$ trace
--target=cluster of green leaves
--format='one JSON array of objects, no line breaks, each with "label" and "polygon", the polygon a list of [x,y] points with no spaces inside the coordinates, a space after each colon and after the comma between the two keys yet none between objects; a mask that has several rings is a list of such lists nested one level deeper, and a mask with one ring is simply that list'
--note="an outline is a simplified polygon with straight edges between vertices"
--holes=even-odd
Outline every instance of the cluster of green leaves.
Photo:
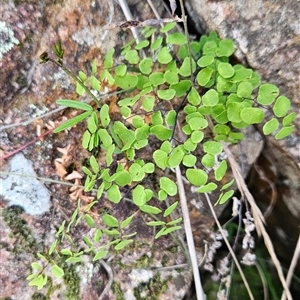
[{"label": "cluster of green leaves", "polygon": [[[79,95],[86,93],[95,97],[108,86],[122,90],[128,95],[117,102],[121,116],[118,121],[111,118],[109,105],[96,101],[97,107],[75,100],[63,99],[57,100],[57,104],[83,111],[57,128],[55,132],[64,130],[86,119],[87,127],[82,139],[82,146],[89,151],[100,149],[106,160],[100,164],[97,158],[91,154],[87,165],[81,170],[86,174],[85,191],[97,191],[97,200],[105,195],[108,200],[115,204],[119,203],[130,189],[132,201],[139,210],[155,218],[146,225],[160,227],[155,239],[181,228],[181,217],[170,221],[169,215],[176,209],[178,201],[166,206],[165,199],[176,196],[178,192],[176,182],[165,175],[159,178],[159,184],[156,190],[145,187],[145,180],[158,168],[165,170],[181,166],[189,183],[200,193],[208,193],[218,189],[220,193],[217,204],[222,204],[232,197],[234,191],[231,187],[234,180],[224,184],[223,179],[227,171],[227,161],[221,158],[223,150],[222,142],[236,143],[244,138],[242,129],[253,124],[263,124],[263,133],[268,134],[273,133],[278,140],[292,133],[296,113],[289,113],[290,105],[289,99],[279,95],[278,87],[270,84],[262,84],[259,75],[252,70],[241,65],[232,65],[229,58],[234,52],[234,44],[230,39],[220,40],[215,32],[203,37],[198,41],[192,41],[189,48],[186,37],[180,33],[171,31],[176,23],[169,23],[159,30],[149,27],[143,29],[144,40],[136,44],[133,40],[122,48],[123,63],[116,63],[113,48],[108,52],[104,61],[104,69],[98,70],[94,61],[89,76],[81,70],[76,78],[76,90]],[[123,230],[131,224],[134,214],[119,222],[112,214],[104,214],[101,219],[106,228],[100,228],[91,216],[90,211],[96,200],[82,211],[79,204],[67,226],[64,221],[56,233],[56,239],[49,249],[48,257],[54,254],[67,256],[66,261],[74,263],[80,262],[84,253],[94,253],[93,261],[104,258],[111,247],[119,251],[132,242],[136,232],[125,234]],[[83,218],[93,230],[93,237],[82,237],[88,248],[80,252],[67,248],[59,249],[59,245],[66,237],[72,245],[70,230]],[[179,141],[175,140],[178,113],[183,114],[184,120],[181,129],[184,139]],[[149,147],[150,139],[156,139],[152,155],[145,160],[139,153]],[[31,274],[31,284],[41,287],[46,279],[40,274]],[[52,266],[51,272],[57,277],[63,276],[62,269],[47,259]],[[266,122],[265,112],[268,108],[275,116]],[[162,205],[153,205],[152,199],[158,200]],[[35,264],[33,269],[42,270],[42,266]],[[104,235],[110,237],[108,242],[103,239]]]},{"label": "cluster of green leaves", "polygon": [[[108,104],[103,104],[97,112],[90,105],[70,100],[57,100],[58,104],[81,109],[85,112],[64,124],[57,131],[64,129],[73,123],[87,118],[87,129],[83,137],[82,146],[90,151],[99,146],[106,152],[106,165],[100,169],[96,160],[92,155],[90,160],[91,170],[84,168],[87,178],[85,186],[87,191],[91,190],[99,180],[98,199],[105,190],[109,199],[117,204],[122,198],[120,187],[137,184],[132,190],[133,202],[143,210],[152,213],[159,213],[159,209],[149,208],[146,203],[154,196],[161,200],[176,194],[176,185],[171,179],[166,186],[155,193],[136,183],[143,181],[145,174],[154,173],[155,166],[164,169],[182,165],[186,167],[186,176],[190,183],[198,188],[198,192],[211,192],[219,186],[213,182],[208,182],[208,170],[213,169],[215,181],[220,181],[227,172],[227,164],[225,160],[219,162],[218,157],[223,150],[221,141],[235,143],[244,138],[241,129],[253,124],[263,123],[265,116],[264,107],[271,106],[275,116],[264,124],[263,129],[264,134],[276,133],[275,138],[282,138],[290,134],[295,126],[291,125],[295,117],[295,113],[288,114],[291,102],[284,96],[279,96],[278,88],[270,84],[262,84],[259,75],[252,70],[241,65],[231,65],[229,58],[234,52],[234,44],[230,39],[220,40],[215,33],[203,37],[198,41],[193,41],[190,45],[192,56],[189,55],[186,37],[179,32],[169,33],[176,23],[170,23],[161,28],[158,36],[152,44],[150,37],[157,32],[155,28],[143,28],[144,40],[137,44],[131,42],[123,47],[122,54],[125,62],[114,66],[113,49],[107,53],[104,64],[105,68],[98,76],[96,66],[92,65],[92,73],[90,77],[80,71],[78,78],[84,83],[88,81],[94,90],[99,91],[104,84],[115,85],[124,90],[134,90],[136,91],[118,102],[123,120],[111,121]],[[176,145],[172,142],[178,110],[172,109],[165,113],[158,109],[163,101],[171,101],[186,98],[184,109],[186,123],[182,125],[182,130],[186,137],[185,141]],[[143,159],[136,158],[136,151],[147,147],[151,134],[161,141],[161,147],[153,152],[153,162],[145,163]],[[111,174],[110,167],[117,153],[123,153],[131,165],[127,171],[122,164],[118,164],[117,171]],[[207,140],[205,134],[209,124],[208,119],[213,121],[213,140]],[[233,191],[221,195],[218,203],[222,203],[232,195]],[[195,154],[195,150],[200,147],[204,154],[200,160]],[[146,51],[150,54],[146,57],[140,56],[140,50]],[[151,114],[151,122],[146,122],[144,116]],[[77,90],[81,95],[85,89],[78,85]],[[137,105],[139,107],[138,116],[136,110]],[[178,62],[173,58],[177,56]]]}]

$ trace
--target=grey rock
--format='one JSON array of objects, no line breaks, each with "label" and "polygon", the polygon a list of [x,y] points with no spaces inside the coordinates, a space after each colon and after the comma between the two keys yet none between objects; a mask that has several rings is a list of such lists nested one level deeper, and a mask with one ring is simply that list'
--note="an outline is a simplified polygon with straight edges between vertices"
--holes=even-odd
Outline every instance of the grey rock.
[{"label": "grey rock", "polygon": [[50,194],[47,188],[39,181],[35,178],[36,174],[33,169],[30,161],[26,159],[22,153],[18,153],[11,159],[10,164],[10,173],[20,174],[23,176],[17,175],[9,174],[6,178],[2,180],[2,189],[1,193],[6,201],[8,201],[10,205],[17,205],[22,206],[27,213],[33,215],[39,215],[45,213],[49,211],[50,203]]}]

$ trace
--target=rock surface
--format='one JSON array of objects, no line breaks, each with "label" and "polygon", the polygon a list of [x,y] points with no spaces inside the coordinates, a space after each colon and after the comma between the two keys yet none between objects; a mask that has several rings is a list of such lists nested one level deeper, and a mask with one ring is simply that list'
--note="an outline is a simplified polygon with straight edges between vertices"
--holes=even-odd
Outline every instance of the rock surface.
[{"label": "rock surface", "polygon": [[50,194],[46,187],[39,181],[35,177],[36,175],[34,171],[30,162],[26,159],[22,153],[17,153],[10,161],[10,165],[9,172],[19,174],[25,174],[25,176],[15,175],[9,174],[2,182],[2,189],[1,193],[9,203],[9,205],[14,205],[23,206],[28,214],[33,215],[41,215],[44,213],[49,212],[50,204]]}]

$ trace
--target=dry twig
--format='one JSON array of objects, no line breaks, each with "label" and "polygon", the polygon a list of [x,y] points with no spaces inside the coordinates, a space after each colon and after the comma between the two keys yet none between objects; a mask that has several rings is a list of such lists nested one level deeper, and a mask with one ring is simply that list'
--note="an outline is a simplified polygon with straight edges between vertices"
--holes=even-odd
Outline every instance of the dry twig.
[{"label": "dry twig", "polygon": [[276,268],[278,275],[288,299],[288,300],[292,300],[292,297],[286,280],[285,280],[283,272],[279,261],[274,250],[273,244],[264,226],[265,221],[261,211],[257,205],[252,195],[249,191],[242,175],[241,171],[232,154],[230,150],[224,142],[223,144],[223,148],[228,158],[235,179],[239,190],[241,193],[247,200],[250,205],[252,209],[252,213],[258,234],[263,236],[264,242],[267,249]]}]

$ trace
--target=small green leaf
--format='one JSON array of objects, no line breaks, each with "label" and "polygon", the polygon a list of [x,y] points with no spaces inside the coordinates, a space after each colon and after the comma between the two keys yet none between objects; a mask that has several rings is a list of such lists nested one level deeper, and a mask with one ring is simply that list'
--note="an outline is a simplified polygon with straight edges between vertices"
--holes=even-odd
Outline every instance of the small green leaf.
[{"label": "small green leaf", "polygon": [[165,118],[165,123],[166,121],[167,126],[173,126],[175,125],[176,117],[176,111],[174,110],[170,110],[167,114]]},{"label": "small green leaf", "polygon": [[100,81],[94,76],[93,75],[89,78],[92,89],[97,90],[95,91],[100,91],[101,87]]},{"label": "small green leaf", "polygon": [[209,55],[204,55],[206,56],[202,56],[197,62],[198,65],[203,68],[208,66],[214,63],[215,58],[214,57]]},{"label": "small green leaf", "polygon": [[154,206],[146,205],[141,205],[140,207],[139,205],[139,209],[144,212],[151,214],[157,214],[161,213],[161,210],[158,208]]},{"label": "small green leaf", "polygon": [[133,49],[129,50],[125,55],[125,59],[131,64],[136,64],[138,63],[140,59],[137,51]]},{"label": "small green leaf", "polygon": [[201,163],[207,168],[212,168],[215,164],[215,156],[211,154],[208,154],[208,153],[204,155],[201,159]]},{"label": "small green leaf", "polygon": [[150,132],[156,136],[159,140],[163,141],[168,139],[171,138],[173,130],[169,129],[162,125],[155,125],[150,128]]},{"label": "small green leaf", "polygon": [[175,90],[176,91],[176,95],[177,97],[181,97],[187,92],[188,92],[192,85],[192,82],[189,80],[184,79],[175,84],[171,84],[170,87],[170,88]]},{"label": "small green leaf", "polygon": [[127,70],[127,66],[124,64],[120,64],[122,65],[118,65],[115,69],[115,74],[118,76],[124,76],[126,74]]},{"label": "small green leaf", "polygon": [[174,231],[181,229],[181,226],[173,226],[175,227],[165,228],[165,227],[156,234],[155,239],[156,239],[163,235],[166,235]]},{"label": "small green leaf", "polygon": [[98,243],[103,234],[101,230],[99,229],[97,229],[94,236],[94,240],[97,244]]},{"label": "small green leaf", "polygon": [[197,161],[197,157],[195,155],[191,154],[188,154],[184,156],[182,161],[183,165],[187,167],[191,167],[195,166]]},{"label": "small green leaf", "polygon": [[207,173],[205,171],[198,169],[187,169],[186,174],[187,179],[189,180],[191,184],[197,186],[201,186],[205,184],[206,184],[208,177]]},{"label": "small green leaf", "polygon": [[160,85],[164,83],[165,83],[165,81],[164,74],[161,72],[154,72],[149,76],[149,80],[151,84],[151,85],[155,86],[155,87]]},{"label": "small green leaf", "polygon": [[98,120],[97,113],[94,111],[88,119],[87,122],[88,126],[88,130],[92,133],[95,133],[98,128]]},{"label": "small green leaf", "polygon": [[109,69],[110,68],[113,66],[113,55],[115,51],[114,47],[113,49],[112,47],[107,53],[105,57],[104,64],[105,68]]},{"label": "small green leaf", "polygon": [[151,226],[161,226],[167,224],[163,221],[151,221],[146,223],[148,224],[146,225]]},{"label": "small green leaf", "polygon": [[234,192],[234,190],[231,190],[224,193],[221,193],[217,201],[214,205],[216,206],[217,204],[221,204],[220,205],[225,203],[233,196]]},{"label": "small green leaf", "polygon": [[163,39],[164,38],[160,37],[156,39],[154,39],[156,40],[152,43],[150,48],[152,49],[150,50],[157,50],[160,46],[162,43]]},{"label": "small green leaf", "polygon": [[148,75],[149,74],[152,72],[152,68],[153,62],[151,58],[144,58],[139,64],[140,71],[143,73]]},{"label": "small green leaf", "polygon": [[228,188],[233,185],[233,184],[235,180],[233,178],[231,181],[226,184],[222,186],[221,191],[222,191]]},{"label": "small green leaf", "polygon": [[56,99],[56,104],[67,107],[78,109],[89,111],[92,111],[93,109],[94,108],[90,105],[86,103],[74,100],[64,99],[58,99],[57,101]]},{"label": "small green leaf", "polygon": [[170,34],[168,35],[166,39],[166,42],[169,44],[173,44],[182,45],[187,43],[187,40],[185,35],[179,32],[174,32],[176,33]]},{"label": "small green leaf", "polygon": [[220,57],[224,56],[226,57],[230,57],[234,52],[234,42],[230,39],[225,39],[221,40],[217,49],[216,50],[216,55]]},{"label": "small green leaf", "polygon": [[101,123],[103,127],[107,127],[109,125],[110,121],[109,110],[109,106],[106,104],[105,104],[101,107],[100,112],[100,117]]},{"label": "small green leaf", "polygon": [[182,222],[182,217],[178,218],[167,223],[168,226],[174,225],[179,223]]},{"label": "small green leaf", "polygon": [[51,255],[55,249],[57,244],[57,240],[55,240],[51,245],[49,249],[48,254]]},{"label": "small green leaf", "polygon": [[201,102],[201,98],[199,94],[195,88],[193,87],[192,87],[189,93],[187,98],[189,103],[196,106],[200,104]]},{"label": "small green leaf", "polygon": [[83,258],[82,260],[82,257],[68,257],[70,258],[66,259],[66,262],[69,263],[77,263],[82,262]]},{"label": "small green leaf", "polygon": [[[194,73],[196,69],[196,65],[194,59],[190,60],[190,57],[186,57],[183,62],[180,68],[179,69],[179,74],[184,77],[188,77],[189,76],[193,73]],[[192,73],[191,70],[191,63],[192,65]]]},{"label": "small green leaf", "polygon": [[183,146],[185,150],[190,151],[194,151],[197,147],[197,143],[193,143],[191,140],[191,138],[189,138],[184,142]]},{"label": "small green leaf", "polygon": [[99,250],[96,254],[93,259],[93,261],[95,261],[99,260],[103,258],[108,254],[108,250],[101,250],[103,249]]},{"label": "small green leaf", "polygon": [[141,206],[142,206],[147,202],[146,199],[145,188],[141,185],[137,185],[132,191],[132,195],[134,204],[135,204],[140,207]]},{"label": "small green leaf", "polygon": [[257,124],[261,123],[264,117],[264,113],[262,109],[253,107],[246,107],[241,110],[240,118],[241,116],[242,121],[248,124]]},{"label": "small green leaf", "polygon": [[127,90],[131,89],[135,87],[137,87],[136,86],[138,82],[138,77],[135,75],[129,74],[127,73],[123,76],[116,76],[115,79],[115,84],[122,89]]},{"label": "small green leaf", "polygon": [[173,196],[175,196],[177,193],[177,186],[175,182],[168,178],[163,176],[163,177],[160,178],[160,188],[165,191],[168,195]]},{"label": "small green leaf", "polygon": [[95,174],[99,172],[99,167],[98,163],[96,159],[92,154],[89,160],[90,166],[91,166],[93,171]]},{"label": "small green leaf", "polygon": [[163,47],[159,52],[157,58],[158,62],[162,64],[168,64],[172,59],[172,57],[167,47]]},{"label": "small green leaf", "polygon": [[238,85],[237,92],[237,96],[243,98],[250,98],[251,94],[252,94],[253,88],[252,84],[249,82],[242,82]]},{"label": "small green leaf", "polygon": [[212,40],[210,41],[208,41],[204,44],[203,49],[203,54],[206,55],[214,55],[215,51],[217,48],[217,46],[216,41]]},{"label": "small green leaf", "polygon": [[155,163],[159,168],[164,169],[166,168],[166,164],[168,156],[167,153],[159,149],[157,150],[155,150],[153,154],[153,158]]},{"label": "small green leaf", "polygon": [[288,127],[284,127],[275,135],[275,139],[279,140],[280,139],[284,138],[288,136],[294,131],[295,127],[296,126],[286,126]]},{"label": "small green leaf", "polygon": [[275,118],[274,118],[270,120],[265,123],[263,127],[263,133],[266,135],[268,135],[272,133],[273,132],[278,129],[279,125],[279,121]]},{"label": "small green leaf", "polygon": [[163,120],[161,111],[159,110],[160,111],[156,111],[152,114],[151,119],[151,121],[153,125],[161,125],[163,124]]},{"label": "small green leaf", "polygon": [[282,123],[284,127],[285,125],[285,127],[290,125],[295,119],[296,118],[296,114],[297,113],[293,112],[291,113],[285,117],[284,116]]},{"label": "small green leaf", "polygon": [[64,273],[63,269],[62,269],[56,265],[54,265],[51,267],[51,271],[53,275],[57,278],[62,278],[64,274]]},{"label": "small green leaf", "polygon": [[229,78],[233,76],[235,71],[231,64],[230,63],[220,62],[218,65],[218,71],[220,75],[224,78]]},{"label": "small green leaf", "polygon": [[169,216],[176,208],[178,205],[178,201],[174,203],[166,209],[163,215],[165,217]]},{"label": "small green leaf", "polygon": [[72,256],[73,254],[71,250],[66,248],[65,249],[61,249],[60,253],[63,255]]},{"label": "small green leaf", "polygon": [[220,142],[212,141],[207,141],[203,144],[203,148],[205,152],[213,155],[217,155],[221,153],[223,150],[222,144]]},{"label": "small green leaf", "polygon": [[173,99],[176,93],[176,91],[172,89],[167,89],[165,90],[159,90],[158,89],[157,94],[160,99],[166,100],[169,100]]},{"label": "small green leaf", "polygon": [[89,145],[91,137],[91,134],[88,130],[84,132],[82,139],[82,145],[84,149],[87,149]]},{"label": "small green leaf", "polygon": [[122,107],[125,106],[132,106],[140,99],[140,95],[136,95],[131,97],[130,97],[122,99],[123,100],[118,101],[118,105]]},{"label": "small green leaf", "polygon": [[156,28],[154,28],[150,26],[147,26],[145,27],[141,30],[145,38],[147,38],[154,34],[156,32]]},{"label": "small green leaf", "polygon": [[172,23],[168,23],[161,28],[160,31],[161,33],[165,33],[169,31],[175,27],[177,23],[175,22],[170,22]]},{"label": "small green leaf", "polygon": [[151,174],[153,173],[155,169],[155,165],[153,163],[149,162],[150,163],[146,163],[142,168],[145,173]]},{"label": "small green leaf", "polygon": [[83,71],[79,71],[78,74],[80,76],[78,76],[81,81],[84,82],[87,80],[87,76]]},{"label": "small green leaf", "polygon": [[133,242],[133,240],[131,239],[127,240],[124,240],[117,244],[114,248],[116,250],[120,250],[124,248],[129,244]]},{"label": "small green leaf", "polygon": [[280,117],[284,117],[287,113],[289,110],[291,106],[291,102],[290,101],[287,97],[283,96],[279,96],[281,97],[278,97],[273,107],[273,111],[275,115],[275,116]]},{"label": "small green leaf", "polygon": [[107,166],[110,166],[113,161],[113,154],[115,150],[115,146],[116,145],[112,144],[107,148],[106,156],[106,158],[105,156]]},{"label": "small green leaf", "polygon": [[85,217],[85,219],[87,223],[91,228],[95,228],[96,226],[94,219],[88,214],[86,214]]},{"label": "small green leaf", "polygon": [[[105,229],[104,228],[103,233],[107,235],[113,236],[117,235],[118,237],[121,233],[116,229],[111,229],[107,230],[109,229]],[[115,240],[111,242],[109,243],[111,244],[119,242]]]},{"label": "small green leaf", "polygon": [[114,180],[117,185],[121,186],[125,186],[131,183],[133,179],[132,178],[128,171],[124,170],[119,172],[118,171],[116,178]]},{"label": "small green leaf", "polygon": [[34,262],[32,263],[31,264],[32,269],[41,270],[44,268],[39,264],[35,262]]},{"label": "small green leaf", "polygon": [[31,281],[29,282],[29,286],[37,286],[38,290],[42,289],[42,287],[46,284],[45,279],[46,277],[47,279],[47,276],[43,277],[40,273],[40,275]]},{"label": "small green leaf", "polygon": [[224,159],[217,168],[214,173],[215,173],[215,178],[218,182],[219,181],[223,178],[226,173],[227,169],[227,163]]},{"label": "small green leaf", "polygon": [[161,202],[162,201],[166,200],[167,196],[168,196],[166,192],[163,190],[159,190],[158,194],[158,198]]},{"label": "small green leaf", "polygon": [[148,112],[152,111],[154,106],[155,100],[154,96],[148,96],[143,99],[143,103],[142,106],[145,111]]},{"label": "small green leaf", "polygon": [[201,131],[194,131],[191,133],[191,137],[190,138],[192,142],[196,144],[200,143],[203,139],[204,137],[204,133]]},{"label": "small green leaf", "polygon": [[197,191],[197,192],[202,193],[208,193],[213,191],[217,189],[217,185],[215,183],[211,182],[207,184],[200,187]]},{"label": "small green leaf", "polygon": [[100,139],[103,144],[103,145],[106,150],[112,143],[112,139],[107,130],[102,128],[101,128],[99,129],[98,130],[98,135]]},{"label": "small green leaf", "polygon": [[237,102],[231,102],[233,103],[229,103],[227,107],[227,113],[228,119],[232,122],[238,123],[242,121],[241,116],[241,112],[244,107],[245,109],[245,105],[243,103]]},{"label": "small green leaf", "polygon": [[130,176],[131,174],[132,181],[134,181],[139,182],[143,180],[145,176],[145,173],[141,166],[137,163],[133,163],[130,167],[129,170]]},{"label": "small green leaf", "polygon": [[122,221],[121,225],[121,229],[125,228],[126,227],[131,223],[134,216],[135,215],[131,215],[131,216]]},{"label": "small green leaf", "polygon": [[275,99],[279,94],[279,90],[276,86],[272,84],[266,83],[267,84],[262,84],[259,88],[257,100],[258,102],[259,103],[263,105],[269,105],[273,103]]},{"label": "small green leaf", "polygon": [[47,262],[48,262],[47,258],[40,253],[37,253],[37,256],[43,260]]},{"label": "small green leaf", "polygon": [[191,114],[186,117],[187,122],[190,127],[190,128],[192,131],[196,131],[201,130],[207,127],[208,125],[208,123],[206,119],[202,116],[201,115],[197,116],[198,113],[194,113],[196,114]]},{"label": "small green leaf", "polygon": [[114,184],[108,189],[107,194],[107,196],[110,201],[114,203],[119,203],[122,197],[118,186],[115,184]]},{"label": "small green leaf", "polygon": [[173,71],[174,70],[168,70],[164,73],[164,77],[167,83],[171,84],[175,84],[179,82],[179,80],[178,73]]},{"label": "small green leaf", "polygon": [[205,106],[215,106],[219,101],[219,96],[217,91],[213,89],[209,89],[202,97],[202,101]]},{"label": "small green leaf", "polygon": [[148,40],[144,40],[140,42],[135,46],[135,49],[140,50],[148,46],[149,45],[149,41]]},{"label": "small green leaf", "polygon": [[90,115],[91,115],[92,111],[87,111],[65,122],[61,125],[55,129],[53,130],[55,131],[52,132],[57,133],[61,131],[65,130],[77,124],[85,119]]},{"label": "small green leaf", "polygon": [[184,150],[183,152],[183,147],[184,146],[180,145],[176,147],[175,147],[172,152],[171,152],[169,157],[167,161],[169,167],[174,168],[180,164],[185,154]]},{"label": "small green leaf", "polygon": [[120,108],[120,113],[121,113],[123,117],[128,118],[131,114],[131,109],[129,107],[125,106],[124,106]]},{"label": "small green leaf", "polygon": [[119,225],[119,223],[117,219],[111,215],[110,214],[106,214],[102,216],[102,220],[107,226],[112,228],[120,226]]},{"label": "small green leaf", "polygon": [[82,96],[86,91],[83,85],[83,83],[78,83],[80,82],[76,81],[76,93]]},{"label": "small green leaf", "polygon": [[160,149],[168,154],[170,153],[172,149],[172,145],[170,141],[165,141],[161,144]]}]

